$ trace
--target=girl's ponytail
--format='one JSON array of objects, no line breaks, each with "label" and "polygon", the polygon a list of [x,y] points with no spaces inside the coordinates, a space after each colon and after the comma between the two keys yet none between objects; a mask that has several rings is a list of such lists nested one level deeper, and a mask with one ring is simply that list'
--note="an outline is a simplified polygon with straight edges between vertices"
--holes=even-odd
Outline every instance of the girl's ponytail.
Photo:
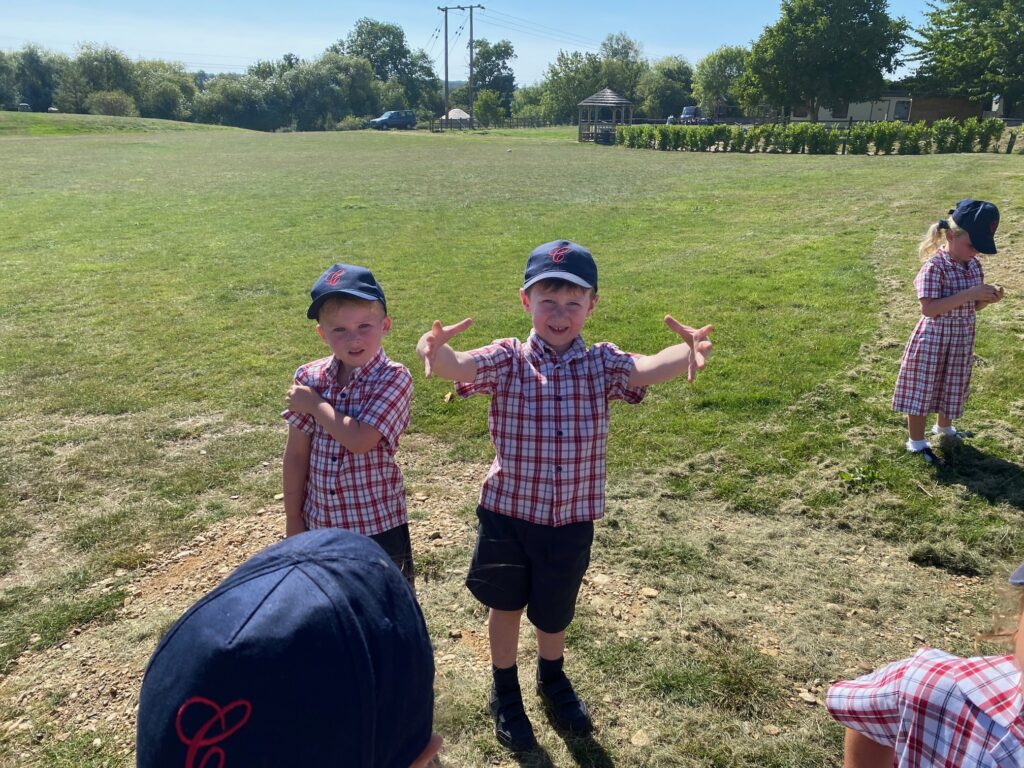
[{"label": "girl's ponytail", "polygon": [[937,252],[944,239],[942,232],[951,228],[950,222],[944,219],[931,225],[927,231],[924,238],[920,242],[918,248],[919,259],[924,262]]}]

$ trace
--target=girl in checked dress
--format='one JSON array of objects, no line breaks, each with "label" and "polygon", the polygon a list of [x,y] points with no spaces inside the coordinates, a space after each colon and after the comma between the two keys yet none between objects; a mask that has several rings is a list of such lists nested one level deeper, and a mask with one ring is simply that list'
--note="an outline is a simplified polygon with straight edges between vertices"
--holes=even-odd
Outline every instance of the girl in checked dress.
[{"label": "girl in checked dress", "polygon": [[932,465],[939,462],[924,436],[928,414],[937,413],[937,421],[932,430],[933,434],[954,436],[958,434],[951,421],[962,415],[969,388],[972,368],[976,311],[1003,298],[1002,287],[986,284],[978,254],[996,254],[994,237],[999,221],[999,211],[992,203],[967,199],[959,201],[948,218],[932,224],[919,246],[919,254],[924,262],[914,282],[922,314],[909,340],[902,359],[892,404],[893,411],[907,414],[909,438],[905,447]]}]

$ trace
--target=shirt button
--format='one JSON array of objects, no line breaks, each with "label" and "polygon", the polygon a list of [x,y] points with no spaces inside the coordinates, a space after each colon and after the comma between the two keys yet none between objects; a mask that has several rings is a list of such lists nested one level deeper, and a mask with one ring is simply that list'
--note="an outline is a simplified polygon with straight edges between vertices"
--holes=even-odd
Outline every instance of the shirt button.
[{"label": "shirt button", "polygon": [[559,436],[563,436],[563,431],[561,430],[557,430],[556,435]]},{"label": "shirt button", "polygon": [[334,462],[336,462],[338,460],[337,457],[331,457],[331,461]]},{"label": "shirt button", "polygon": [[562,467],[560,466],[556,466],[555,470],[557,471],[555,472],[560,472],[562,471]]},{"label": "shirt button", "polygon": [[331,490],[330,493],[331,496],[336,495],[336,491],[335,490]]},{"label": "shirt button", "polygon": [[562,396],[556,396],[556,401],[560,402],[564,399],[563,398]]}]

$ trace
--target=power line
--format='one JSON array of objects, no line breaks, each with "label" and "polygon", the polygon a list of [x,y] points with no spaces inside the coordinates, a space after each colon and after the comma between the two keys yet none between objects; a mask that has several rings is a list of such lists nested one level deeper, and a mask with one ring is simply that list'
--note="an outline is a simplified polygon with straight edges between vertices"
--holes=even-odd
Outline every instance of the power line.
[{"label": "power line", "polygon": [[574,43],[593,48],[599,48],[601,43],[559,28],[552,27],[499,11],[492,9],[485,11],[484,16],[495,16],[497,19],[488,19],[488,23],[496,25],[504,25],[510,29],[521,31],[538,36],[557,38],[561,41]]}]

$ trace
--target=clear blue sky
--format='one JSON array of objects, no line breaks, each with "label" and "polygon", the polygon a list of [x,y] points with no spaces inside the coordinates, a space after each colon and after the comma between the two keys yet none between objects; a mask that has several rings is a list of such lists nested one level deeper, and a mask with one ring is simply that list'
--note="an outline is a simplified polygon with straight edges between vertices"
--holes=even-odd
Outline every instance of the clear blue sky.
[{"label": "clear blue sky", "polygon": [[[356,20],[364,16],[401,25],[411,48],[424,48],[436,62],[439,76],[443,76],[443,41],[441,3],[424,0],[377,0],[373,3],[247,0],[181,0],[171,3],[140,3],[135,0],[38,0],[11,3],[4,12],[0,32],[0,49],[10,51],[30,42],[71,55],[83,41],[114,46],[133,58],[158,58],[183,62],[191,70],[240,72],[259,59],[276,59],[289,52],[308,59],[318,57],[331,43],[347,35]],[[619,0],[571,0],[560,2],[529,0],[483,2],[485,9],[474,11],[474,37],[491,40],[510,39],[519,58],[512,63],[519,85],[539,81],[559,50],[595,51],[608,33],[623,32],[640,42],[648,59],[680,54],[693,63],[719,46],[729,44],[748,45],[780,15],[778,0],[648,0],[631,2]],[[454,80],[467,78],[468,12],[449,11],[449,77]],[[904,16],[914,26],[922,24],[927,0],[890,0],[890,14]]]}]

